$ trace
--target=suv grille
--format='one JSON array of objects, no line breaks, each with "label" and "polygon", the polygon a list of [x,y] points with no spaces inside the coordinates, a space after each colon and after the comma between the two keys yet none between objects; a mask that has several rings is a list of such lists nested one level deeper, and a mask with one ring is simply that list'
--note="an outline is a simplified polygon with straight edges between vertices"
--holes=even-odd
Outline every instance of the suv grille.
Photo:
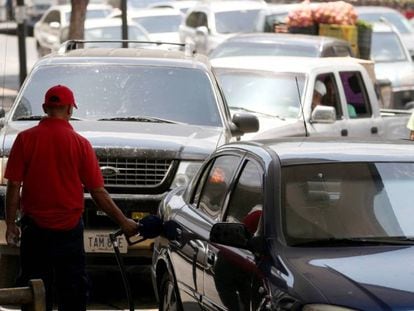
[{"label": "suv grille", "polygon": [[99,162],[104,178],[105,186],[150,187],[157,187],[161,185],[167,177],[169,172],[172,168],[173,160],[153,160],[141,159],[121,158],[111,159],[108,158],[104,159],[100,159]]}]

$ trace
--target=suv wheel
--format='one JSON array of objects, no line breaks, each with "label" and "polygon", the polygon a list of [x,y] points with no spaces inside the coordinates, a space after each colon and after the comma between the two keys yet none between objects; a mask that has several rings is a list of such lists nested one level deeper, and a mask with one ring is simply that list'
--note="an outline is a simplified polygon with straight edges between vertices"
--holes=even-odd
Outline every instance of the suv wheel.
[{"label": "suv wheel", "polygon": [[160,305],[159,310],[164,311],[181,311],[182,309],[181,305],[180,305],[178,292],[173,280],[170,276],[168,272],[165,272],[161,280],[160,295]]}]

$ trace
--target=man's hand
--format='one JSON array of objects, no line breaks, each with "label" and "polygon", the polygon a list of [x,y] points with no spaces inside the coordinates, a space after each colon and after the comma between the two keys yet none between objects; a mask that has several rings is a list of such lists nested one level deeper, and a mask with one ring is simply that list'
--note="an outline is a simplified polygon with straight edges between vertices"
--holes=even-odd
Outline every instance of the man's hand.
[{"label": "man's hand", "polygon": [[121,228],[123,232],[126,237],[130,237],[137,234],[138,232],[139,224],[135,221],[131,219],[127,218],[126,221],[121,224]]},{"label": "man's hand", "polygon": [[14,223],[12,224],[7,225],[6,234],[6,240],[8,245],[17,247],[19,246],[20,238],[20,231],[19,227],[15,224]]}]

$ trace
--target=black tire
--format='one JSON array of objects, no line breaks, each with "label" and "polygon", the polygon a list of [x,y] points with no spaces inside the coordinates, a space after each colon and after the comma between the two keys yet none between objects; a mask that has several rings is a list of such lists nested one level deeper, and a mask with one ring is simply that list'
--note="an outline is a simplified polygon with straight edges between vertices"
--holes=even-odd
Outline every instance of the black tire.
[{"label": "black tire", "polygon": [[170,276],[167,271],[162,277],[161,281],[159,301],[159,311],[183,311],[179,298],[179,294],[174,282]]}]

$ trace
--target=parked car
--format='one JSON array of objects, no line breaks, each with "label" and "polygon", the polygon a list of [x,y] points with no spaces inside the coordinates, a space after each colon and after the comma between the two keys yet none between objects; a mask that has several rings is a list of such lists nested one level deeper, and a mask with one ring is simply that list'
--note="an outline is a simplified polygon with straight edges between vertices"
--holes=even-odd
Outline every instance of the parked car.
[{"label": "parked car", "polygon": [[[245,135],[242,139],[272,138],[290,136],[332,136],[369,137],[373,136],[396,139],[407,138],[409,134],[406,125],[411,112],[382,117],[372,78],[374,62],[347,57],[314,58],[308,57],[256,56],[237,56],[211,59],[215,74],[226,98],[227,103],[232,113],[246,111],[256,114],[260,121],[260,128],[258,132]],[[322,97],[322,104],[313,108],[314,88],[318,81],[323,83],[326,90]],[[387,114],[392,114],[392,110],[388,110]],[[353,115],[351,110],[356,110]]]},{"label": "parked car", "polygon": [[393,25],[394,25],[401,35],[404,44],[410,52],[411,57],[414,57],[414,28],[406,17],[398,11],[394,9],[389,7],[373,6],[355,6],[359,19],[374,23],[382,21],[387,21]]},{"label": "parked car", "polygon": [[[180,43],[180,40],[178,31],[184,15],[178,10],[170,8],[152,8],[150,9],[142,9],[129,11],[127,16],[135,23],[143,27],[148,33],[149,39],[153,41],[173,42]],[[112,16],[115,18],[121,18],[121,13],[117,13]]]},{"label": "parked car", "polygon": [[414,309],[414,293],[412,285],[414,246],[413,184],[414,178],[414,145],[408,141],[350,140],[300,138],[284,140],[272,140],[231,144],[220,147],[204,164],[188,187],[175,188],[160,204],[159,213],[166,225],[166,233],[156,240],[151,270],[154,289],[159,301],[160,310],[367,310],[372,311]]},{"label": "parked car", "polygon": [[410,109],[414,107],[414,63],[409,52],[403,43],[397,30],[393,27],[384,23],[375,23],[373,30],[371,48],[371,58],[375,63],[375,73],[378,79],[387,79],[391,81],[392,93],[392,106],[389,108],[404,109]]},{"label": "parked car", "polygon": [[195,46],[196,52],[207,54],[212,50],[220,43],[226,39],[238,33],[243,33],[254,32],[260,11],[266,8],[267,4],[263,1],[246,0],[230,1],[216,1],[201,1],[190,9],[187,12],[183,22],[180,26],[179,32],[180,34],[180,39],[182,43],[192,42]]},{"label": "parked car", "polygon": [[315,57],[332,57],[336,56],[341,57],[350,56],[354,56],[349,42],[331,37],[307,35],[295,34],[263,33],[253,33],[251,34],[242,34],[236,35],[226,40],[217,46],[209,55],[209,59],[232,56],[258,56],[262,55],[271,56],[292,56]]},{"label": "parked car", "polygon": [[[68,27],[70,23],[71,9],[71,4],[65,4],[63,5],[56,5],[52,6],[46,11],[38,22],[34,25],[34,35],[36,43],[36,46],[39,56],[43,56],[53,51],[57,51],[62,42],[67,41]],[[89,4],[87,7],[86,16],[86,20],[91,19],[108,17],[113,10],[112,6],[101,4]]]},{"label": "parked car", "polygon": [[[56,53],[49,54],[36,63],[20,89],[13,107],[1,121],[0,172],[4,171],[10,149],[18,132],[33,126],[45,115],[42,109],[43,97],[47,89],[56,84],[63,84],[73,90],[78,108],[74,111],[71,123],[74,129],[89,140],[96,153],[104,177],[105,187],[115,202],[127,216],[137,220],[148,214],[155,214],[161,199],[173,188],[187,183],[208,156],[220,145],[237,139],[245,133],[258,130],[258,119],[252,115],[240,114],[232,117],[219,89],[206,56],[188,54],[184,52],[137,48],[77,48],[76,41],[69,41]],[[85,209],[83,217],[85,226],[84,240],[88,259],[96,263],[105,263],[105,253],[113,252],[108,234],[116,229],[116,224],[101,212],[96,210],[90,196],[85,192]],[[153,240],[149,240],[130,248],[123,238],[120,242],[120,250],[131,265],[148,262],[152,255]],[[18,249],[6,245],[4,233],[0,239],[0,271],[14,271],[1,265],[5,262],[16,262]],[[0,232],[5,232],[4,201],[6,182],[1,173],[0,178]]]}]

